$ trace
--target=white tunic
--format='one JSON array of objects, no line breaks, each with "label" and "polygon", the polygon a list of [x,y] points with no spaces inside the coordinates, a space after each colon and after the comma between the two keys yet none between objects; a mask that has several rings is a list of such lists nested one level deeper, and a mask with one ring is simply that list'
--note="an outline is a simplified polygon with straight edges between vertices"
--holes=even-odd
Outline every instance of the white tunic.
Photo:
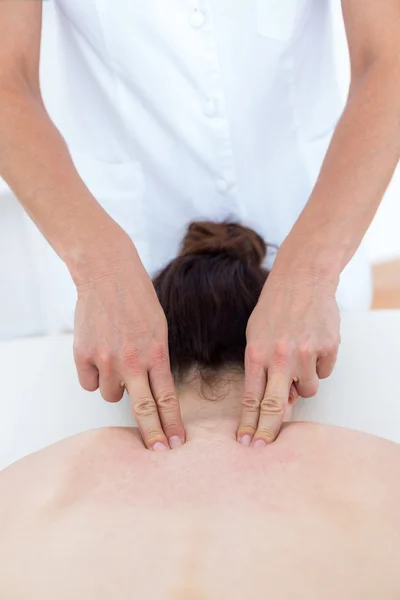
[{"label": "white tunic", "polygon": [[[52,38],[53,61],[57,68],[52,70],[51,92],[44,72],[41,85],[48,111],[66,140],[77,169],[96,198],[131,237],[150,276],[174,257],[190,219],[221,219],[229,216],[255,228],[268,241],[278,245],[283,242],[310,196],[335,127],[345,106],[336,81],[333,47],[332,8],[328,0],[55,0],[56,16]],[[360,251],[343,274],[337,297],[342,308],[368,307],[371,300],[371,274],[366,258]],[[75,294],[69,279],[62,294],[65,323],[72,323]],[[266,264],[272,265],[273,255]]]}]

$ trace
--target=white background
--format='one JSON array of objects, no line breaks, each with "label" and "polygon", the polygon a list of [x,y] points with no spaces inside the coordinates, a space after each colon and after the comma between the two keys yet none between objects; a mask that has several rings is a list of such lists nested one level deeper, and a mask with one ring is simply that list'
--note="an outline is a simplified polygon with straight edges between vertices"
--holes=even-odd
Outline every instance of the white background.
[{"label": "white background", "polygon": [[[63,294],[62,284],[57,291],[52,286],[46,287],[46,282],[51,280],[52,270],[59,268],[56,254],[47,252],[47,244],[29,223],[21,208],[4,183],[0,179],[0,339],[36,334],[45,332],[58,333],[63,327],[53,310],[57,303],[57,294]],[[400,257],[400,236],[398,232],[400,221],[400,168],[396,174],[365,240],[365,244],[371,262],[379,262]],[[336,8],[335,16],[337,31],[337,52],[338,78],[345,98],[349,80],[349,69],[347,47],[341,15],[339,0],[334,0]],[[52,3],[44,3],[45,19],[51,19]],[[52,53],[46,53],[44,47],[42,53],[43,61]],[[45,65],[48,74],[50,65]]]}]

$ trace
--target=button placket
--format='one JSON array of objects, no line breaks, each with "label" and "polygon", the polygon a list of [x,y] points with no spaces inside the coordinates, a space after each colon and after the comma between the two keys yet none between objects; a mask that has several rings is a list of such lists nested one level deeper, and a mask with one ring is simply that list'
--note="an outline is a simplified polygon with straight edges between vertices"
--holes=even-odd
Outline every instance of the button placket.
[{"label": "button placket", "polygon": [[244,209],[240,204],[237,191],[235,187],[236,179],[233,162],[233,154],[229,122],[224,99],[224,93],[221,76],[220,65],[211,12],[208,0],[194,0],[194,6],[191,11],[190,22],[193,27],[199,30],[199,34],[204,45],[204,83],[203,87],[204,95],[200,102],[200,110],[207,119],[216,121],[208,126],[212,128],[212,134],[215,139],[216,151],[216,163],[214,173],[214,190],[220,197],[218,204],[226,206],[230,213],[235,206],[239,212],[243,213]]},{"label": "button placket", "polygon": [[[218,118],[216,121],[215,133],[217,137],[219,152],[218,169],[216,173],[215,187],[216,191],[221,197],[221,205],[225,206],[229,213],[237,212],[239,218],[245,218],[245,209],[241,204],[236,184],[236,176],[233,158],[233,152],[229,118],[226,105],[221,70],[218,47],[215,38],[210,10],[209,8],[205,14],[209,15],[210,22],[210,26],[204,29],[203,34],[207,51],[209,66],[209,97],[219,99],[216,105]],[[206,4],[210,3],[206,0],[200,0]]]},{"label": "button placket", "polygon": [[200,28],[204,25],[205,21],[205,16],[204,14],[199,8],[195,7],[191,12],[189,16],[189,22],[192,27],[196,29]]}]

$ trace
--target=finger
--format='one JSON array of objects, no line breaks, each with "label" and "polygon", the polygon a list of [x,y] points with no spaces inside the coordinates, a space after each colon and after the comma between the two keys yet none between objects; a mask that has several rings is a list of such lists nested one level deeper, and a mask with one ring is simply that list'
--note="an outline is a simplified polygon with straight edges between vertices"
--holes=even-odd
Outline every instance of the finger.
[{"label": "finger", "polygon": [[244,395],[242,402],[242,411],[240,423],[237,432],[236,437],[237,441],[249,446],[257,429],[261,402],[263,398],[266,387],[267,378],[265,368],[249,359],[247,354],[245,354],[245,372]]},{"label": "finger", "polygon": [[316,354],[304,350],[303,353],[300,348],[297,364],[293,366],[296,376],[296,388],[300,396],[304,398],[311,398],[317,394],[319,383],[316,368]]},{"label": "finger", "polygon": [[289,397],[288,401],[290,405],[292,405],[298,400],[299,396],[298,392],[295,386],[295,383],[292,383],[289,393]]},{"label": "finger", "polygon": [[296,383],[296,388],[299,395],[303,398],[312,398],[317,394],[319,386],[319,382],[318,377],[316,371],[313,375],[308,375],[308,378],[303,378],[300,375],[298,383]]},{"label": "finger", "polygon": [[[125,386],[130,397],[133,411],[135,419],[141,433],[144,443],[148,449],[153,449],[157,443],[161,443],[168,449],[168,441],[162,429],[161,423],[159,418],[157,406],[151,391],[148,374],[147,371],[133,375],[131,374],[124,377]],[[158,447],[154,449],[162,449]]]},{"label": "finger", "polygon": [[98,370],[94,364],[92,364],[89,358],[84,358],[79,356],[77,351],[74,348],[74,357],[77,370],[78,377],[81,387],[87,391],[94,391],[98,389],[99,385],[99,374]]},{"label": "finger", "polygon": [[324,379],[330,376],[332,373],[337,360],[338,351],[334,352],[328,354],[330,355],[321,356],[317,359],[316,368],[319,379]]},{"label": "finger", "polygon": [[169,441],[170,447],[174,448],[185,443],[185,432],[180,409],[180,406],[170,368],[169,357],[160,362],[150,370],[149,375],[150,387],[158,409],[158,412],[162,427]]},{"label": "finger", "polygon": [[263,440],[267,445],[275,440],[281,428],[287,406],[291,384],[291,380],[287,371],[281,369],[277,370],[271,369],[268,370],[268,379],[265,394],[260,406],[260,416],[257,430],[254,436],[253,445],[259,440]]},{"label": "finger", "polygon": [[283,423],[285,422],[289,422],[291,419],[292,415],[293,407],[291,404],[287,404],[285,411],[284,417],[283,419]]},{"label": "finger", "polygon": [[289,393],[289,397],[287,406],[286,407],[283,422],[287,422],[291,420],[292,416],[293,408],[293,406],[298,399],[299,395],[296,388],[294,383],[292,383]]},{"label": "finger", "polygon": [[121,385],[121,379],[115,374],[108,377],[102,375],[100,371],[99,383],[100,391],[103,398],[105,400],[108,402],[113,403],[119,402],[123,396],[125,389],[124,385]]}]

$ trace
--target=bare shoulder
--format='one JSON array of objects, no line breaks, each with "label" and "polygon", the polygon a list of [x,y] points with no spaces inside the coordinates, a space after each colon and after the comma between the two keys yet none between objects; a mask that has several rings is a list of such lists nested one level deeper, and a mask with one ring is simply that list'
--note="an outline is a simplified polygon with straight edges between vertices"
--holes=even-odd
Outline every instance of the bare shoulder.
[{"label": "bare shoulder", "polygon": [[105,465],[113,463],[117,457],[121,458],[127,455],[131,456],[138,450],[146,450],[142,441],[139,430],[135,428],[115,427],[106,427],[93,430],[69,437],[20,459],[0,472],[0,521],[6,517],[28,503],[32,509],[45,505],[57,503],[65,496],[65,491],[72,480],[81,477],[90,477],[90,473],[101,472]]},{"label": "bare shoulder", "polygon": [[291,438],[296,438],[307,444],[311,442],[317,446],[336,447],[343,445],[352,445],[355,449],[359,448],[364,450],[368,447],[375,450],[393,455],[394,458],[400,458],[400,444],[372,434],[349,428],[312,422],[291,422],[284,424],[280,437]]},{"label": "bare shoulder", "polygon": [[291,444],[297,445],[307,452],[312,453],[315,449],[315,459],[322,462],[330,457],[338,463],[342,462],[343,469],[348,465],[352,467],[356,465],[364,468],[368,466],[370,472],[377,469],[383,473],[387,470],[400,469],[400,444],[380,437],[356,430],[337,426],[306,422],[288,423],[281,434],[282,438]]},{"label": "bare shoulder", "polygon": [[306,457],[304,465],[306,470],[312,473],[315,481],[322,482],[330,496],[335,497],[352,494],[371,509],[381,512],[383,506],[396,521],[400,523],[400,444],[366,433],[341,427],[310,423],[292,423],[282,433],[284,443],[297,448]]}]

